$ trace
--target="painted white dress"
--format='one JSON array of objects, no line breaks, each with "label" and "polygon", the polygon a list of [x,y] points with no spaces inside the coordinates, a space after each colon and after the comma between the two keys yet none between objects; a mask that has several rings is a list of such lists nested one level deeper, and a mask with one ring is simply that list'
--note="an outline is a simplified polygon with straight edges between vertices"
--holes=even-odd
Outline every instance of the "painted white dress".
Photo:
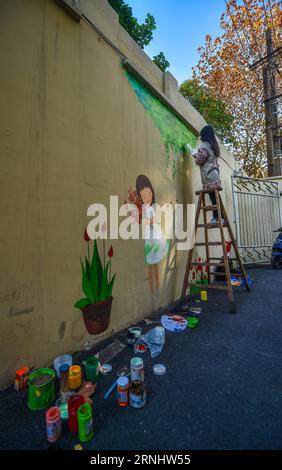
[{"label": "painted white dress", "polygon": [[[163,233],[159,224],[156,223],[152,224],[145,224],[145,263],[148,265],[152,265],[157,264],[167,255],[169,248],[169,240],[166,239]],[[155,218],[156,213],[154,207],[147,205],[143,205],[143,219],[150,220],[151,218]]]}]

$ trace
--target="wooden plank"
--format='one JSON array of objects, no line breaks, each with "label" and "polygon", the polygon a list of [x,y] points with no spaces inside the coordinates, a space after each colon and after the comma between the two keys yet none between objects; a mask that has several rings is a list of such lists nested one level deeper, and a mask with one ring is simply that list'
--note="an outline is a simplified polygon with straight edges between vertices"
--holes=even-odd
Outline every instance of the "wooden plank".
[{"label": "wooden plank", "polygon": [[[208,245],[211,246],[222,246],[222,242],[209,242]],[[195,243],[195,246],[206,246],[206,243],[202,242],[198,242],[200,243]]]},{"label": "wooden plank", "polygon": [[[226,273],[220,273],[214,272],[210,272],[211,275],[222,277],[226,277]],[[231,275],[233,276],[240,277],[243,275],[240,273],[230,273],[230,277]]]},{"label": "wooden plank", "polygon": [[192,265],[195,266],[218,266],[218,263],[211,263],[207,262],[201,263],[197,262],[193,262]]},{"label": "wooden plank", "polygon": [[[220,224],[219,223],[213,224],[210,223],[206,224],[198,224],[198,227],[201,228],[205,228],[209,229],[220,228]],[[225,223],[221,225],[224,227],[227,227],[226,223]]]},{"label": "wooden plank", "polygon": [[202,284],[188,283],[189,286],[196,286],[205,289],[212,289],[227,290],[227,286],[226,285],[224,286],[213,284]]},{"label": "wooden plank", "polygon": [[211,205],[203,207],[203,210],[206,211],[212,211],[217,210],[217,205]]}]

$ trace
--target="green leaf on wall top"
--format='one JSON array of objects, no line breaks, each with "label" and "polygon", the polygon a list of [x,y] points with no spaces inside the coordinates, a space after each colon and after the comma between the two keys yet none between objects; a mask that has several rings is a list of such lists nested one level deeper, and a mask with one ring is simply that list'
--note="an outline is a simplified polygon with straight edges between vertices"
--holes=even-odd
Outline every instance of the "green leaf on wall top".
[{"label": "green leaf on wall top", "polygon": [[171,151],[173,155],[173,177],[175,176],[176,170],[176,156],[183,152],[187,152],[187,143],[190,147],[195,148],[197,144],[197,136],[189,129],[162,103],[156,97],[152,95],[150,91],[138,82],[133,75],[126,71],[126,75],[129,82],[136,94],[139,100],[142,104],[159,130],[161,135],[161,137],[166,149],[166,169],[168,165]]}]

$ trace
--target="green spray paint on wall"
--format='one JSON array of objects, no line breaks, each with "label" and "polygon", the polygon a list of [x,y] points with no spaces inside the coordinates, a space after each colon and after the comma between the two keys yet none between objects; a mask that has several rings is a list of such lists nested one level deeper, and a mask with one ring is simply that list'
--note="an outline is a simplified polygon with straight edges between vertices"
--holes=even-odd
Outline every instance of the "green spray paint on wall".
[{"label": "green spray paint on wall", "polygon": [[126,71],[127,79],[134,90],[139,100],[142,104],[159,130],[161,135],[161,137],[166,149],[166,169],[169,163],[171,154],[173,158],[173,177],[175,176],[176,168],[176,156],[187,151],[187,143],[190,147],[195,148],[197,141],[197,136],[182,123],[169,109],[154,96],[150,92],[150,91],[138,82],[133,75]]}]

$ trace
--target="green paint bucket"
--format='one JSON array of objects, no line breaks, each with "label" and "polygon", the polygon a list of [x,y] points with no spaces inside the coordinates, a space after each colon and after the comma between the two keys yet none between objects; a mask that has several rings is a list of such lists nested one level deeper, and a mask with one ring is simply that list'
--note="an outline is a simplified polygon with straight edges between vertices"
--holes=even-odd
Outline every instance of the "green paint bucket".
[{"label": "green paint bucket", "polygon": [[56,374],[53,369],[46,368],[42,368],[33,372],[28,378],[28,408],[32,410],[41,410],[50,406],[55,398],[54,383]]},{"label": "green paint bucket", "polygon": [[97,357],[96,356],[92,356],[86,360],[85,367],[86,365],[86,381],[89,381],[93,383],[96,383],[99,377],[99,362]]}]

